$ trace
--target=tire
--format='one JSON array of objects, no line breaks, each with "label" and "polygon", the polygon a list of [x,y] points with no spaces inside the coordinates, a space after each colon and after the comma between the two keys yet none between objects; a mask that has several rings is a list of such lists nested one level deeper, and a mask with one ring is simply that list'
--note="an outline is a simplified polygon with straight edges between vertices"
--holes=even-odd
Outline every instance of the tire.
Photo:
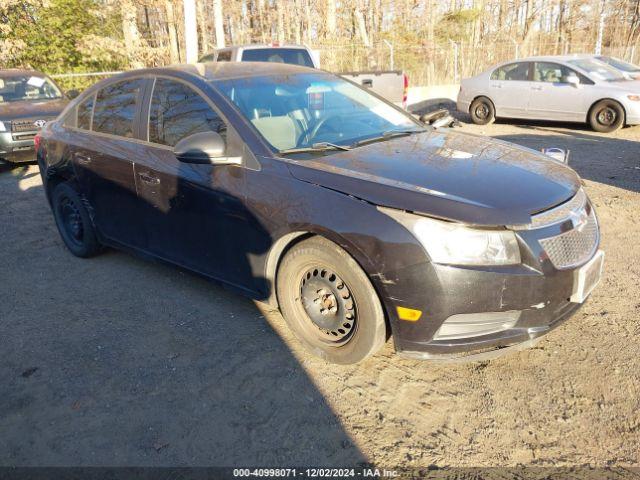
[{"label": "tire", "polygon": [[72,186],[67,183],[61,183],[54,187],[51,198],[51,203],[57,227],[63,241],[72,254],[79,257],[86,258],[96,255],[102,249],[97,239],[94,227],[87,210],[79,195]]},{"label": "tire", "polygon": [[478,97],[471,103],[469,111],[473,123],[480,125],[485,125],[493,123],[495,120],[495,108],[491,100],[486,97]]},{"label": "tire", "polygon": [[617,102],[613,100],[601,100],[594,105],[590,111],[588,119],[590,125],[593,130],[598,132],[607,133],[614,132],[623,126],[625,121],[625,112],[622,106]]},{"label": "tire", "polygon": [[378,296],[366,274],[349,254],[333,243],[321,237],[313,237],[294,245],[281,262],[277,276],[277,294],[281,311],[286,322],[300,342],[313,354],[333,363],[342,364],[356,363],[376,353],[386,341],[387,333],[384,313]]}]

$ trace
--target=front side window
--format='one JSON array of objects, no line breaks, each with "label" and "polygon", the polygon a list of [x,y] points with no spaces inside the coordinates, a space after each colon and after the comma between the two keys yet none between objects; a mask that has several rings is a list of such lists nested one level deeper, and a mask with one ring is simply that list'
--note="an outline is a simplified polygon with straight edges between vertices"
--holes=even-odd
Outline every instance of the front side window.
[{"label": "front side window", "polygon": [[530,62],[518,62],[500,67],[493,72],[491,76],[491,80],[499,80],[522,81],[527,81],[529,77]]},{"label": "front side window", "polygon": [[320,73],[263,76],[214,81],[214,85],[237,106],[240,111],[271,146],[280,151],[296,148],[306,148],[322,142],[348,146],[353,146],[360,141],[388,135],[393,132],[421,132],[425,129],[415,122],[411,116],[336,75]]},{"label": "front side window", "polygon": [[533,73],[533,80],[538,82],[555,83],[568,83],[567,78],[571,76],[577,76],[579,79],[581,84],[594,84],[587,77],[564,65],[550,62],[535,62]]},{"label": "front side window", "polygon": [[134,121],[138,100],[140,96],[145,79],[135,79],[120,82],[106,86],[97,93],[96,101],[94,109],[92,130],[97,132],[110,134],[130,138],[134,137]]},{"label": "front side window", "polygon": [[58,87],[47,77],[40,75],[10,75],[4,76],[0,75],[0,104],[21,101],[38,101],[62,98],[62,93]]},{"label": "front side window", "polygon": [[264,48],[244,50],[242,54],[242,61],[271,62],[291,64],[300,65],[310,67],[314,66],[310,55],[307,50],[298,48],[279,48]]},{"label": "front side window", "polygon": [[562,83],[566,82],[566,78],[575,73],[570,68],[556,63],[540,62],[536,62],[534,68],[534,73],[533,77],[534,81],[537,81],[549,83]]},{"label": "front side window", "polygon": [[158,78],[155,82],[150,107],[149,118],[148,141],[169,146],[175,146],[178,141],[193,134],[208,131],[214,131],[226,138],[226,125],[222,119],[210,106],[201,95],[183,83],[167,79]]}]

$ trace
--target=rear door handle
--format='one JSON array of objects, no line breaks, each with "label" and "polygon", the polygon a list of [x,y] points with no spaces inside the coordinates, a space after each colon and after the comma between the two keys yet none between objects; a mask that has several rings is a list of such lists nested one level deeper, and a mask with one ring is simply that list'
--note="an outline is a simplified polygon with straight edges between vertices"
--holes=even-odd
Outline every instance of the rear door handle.
[{"label": "rear door handle", "polygon": [[91,163],[91,157],[87,156],[83,154],[77,152],[73,154],[75,159],[78,163],[86,165]]},{"label": "rear door handle", "polygon": [[541,86],[532,86],[531,89],[534,90],[542,90],[543,87]]},{"label": "rear door handle", "polygon": [[146,184],[151,185],[159,185],[160,183],[160,179],[145,172],[139,172],[138,175],[141,181]]}]

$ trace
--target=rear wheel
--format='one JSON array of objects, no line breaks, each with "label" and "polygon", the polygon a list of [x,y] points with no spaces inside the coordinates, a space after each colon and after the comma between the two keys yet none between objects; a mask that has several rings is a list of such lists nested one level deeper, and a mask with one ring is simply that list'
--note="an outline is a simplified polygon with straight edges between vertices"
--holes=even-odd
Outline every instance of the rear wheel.
[{"label": "rear wheel", "polygon": [[625,113],[623,108],[618,102],[611,100],[601,100],[594,105],[589,114],[589,123],[593,130],[598,132],[609,133],[619,129],[623,126],[625,119]]},{"label": "rear wheel", "polygon": [[52,207],[57,227],[62,238],[68,249],[76,256],[85,258],[90,257],[98,253],[101,248],[96,236],[94,228],[86,208],[79,195],[72,186],[67,183],[60,183],[54,187],[51,198]]},{"label": "rear wheel", "polygon": [[484,125],[492,123],[495,121],[495,109],[491,100],[486,97],[477,97],[471,104],[469,112],[472,120],[474,124]]},{"label": "rear wheel", "polygon": [[294,246],[283,259],[277,274],[277,291],[280,308],[286,322],[296,337],[314,354],[330,362],[341,364],[350,364],[358,362],[377,352],[386,341],[386,327],[383,310],[378,297],[368,277],[356,262],[340,247],[321,237],[313,237]]}]

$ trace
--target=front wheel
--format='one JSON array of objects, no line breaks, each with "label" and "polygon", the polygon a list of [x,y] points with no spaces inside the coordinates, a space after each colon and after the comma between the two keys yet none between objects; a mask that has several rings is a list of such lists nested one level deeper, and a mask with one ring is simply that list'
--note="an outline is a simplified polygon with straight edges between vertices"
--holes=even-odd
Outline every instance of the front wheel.
[{"label": "front wheel", "polygon": [[625,119],[625,113],[623,108],[618,102],[611,100],[601,100],[592,107],[589,116],[589,123],[593,130],[604,133],[609,133],[617,130],[623,126]]},{"label": "front wheel", "polygon": [[386,341],[386,326],[383,310],[377,294],[367,276],[354,259],[341,248],[322,237],[313,237],[297,244],[287,253],[279,268],[277,278],[277,294],[281,311],[286,322],[296,337],[314,354],[332,363],[343,364],[356,363],[376,353]]},{"label": "front wheel", "polygon": [[495,121],[495,109],[491,100],[486,97],[477,97],[471,104],[469,112],[473,123],[480,125],[484,125],[492,123]]}]

